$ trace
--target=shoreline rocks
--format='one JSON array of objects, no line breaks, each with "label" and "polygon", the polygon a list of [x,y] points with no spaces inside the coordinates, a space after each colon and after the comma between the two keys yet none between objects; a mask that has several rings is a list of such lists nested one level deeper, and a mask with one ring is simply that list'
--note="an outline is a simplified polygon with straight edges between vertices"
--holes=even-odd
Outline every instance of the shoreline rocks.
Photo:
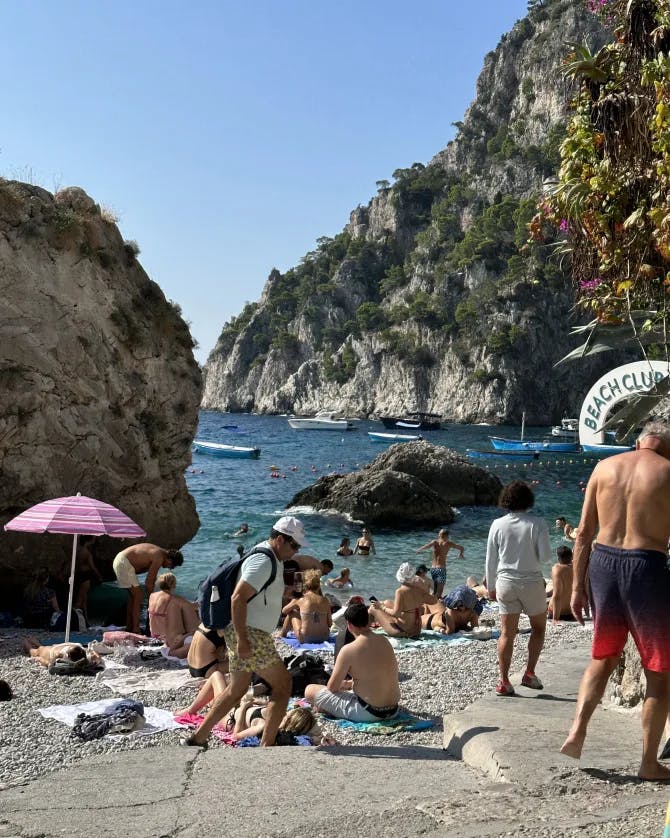
[{"label": "shoreline rocks", "polygon": [[502,485],[495,475],[469,462],[466,457],[450,449],[421,441],[394,444],[361,470],[344,475],[333,474],[321,478],[295,495],[288,507],[308,505],[318,510],[332,509],[372,525],[403,527],[446,524],[454,520],[453,506],[492,505],[496,503]]}]

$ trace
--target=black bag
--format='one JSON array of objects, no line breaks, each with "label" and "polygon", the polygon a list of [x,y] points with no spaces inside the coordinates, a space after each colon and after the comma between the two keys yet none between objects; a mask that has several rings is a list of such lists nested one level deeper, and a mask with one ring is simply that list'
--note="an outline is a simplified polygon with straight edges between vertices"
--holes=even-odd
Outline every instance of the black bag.
[{"label": "black bag", "polygon": [[292,679],[292,696],[304,696],[305,687],[309,684],[320,684],[324,685],[328,682],[330,675],[326,670],[323,662],[319,657],[306,653],[302,653],[284,658],[284,663]]},{"label": "black bag", "polygon": [[229,559],[221,564],[200,583],[198,598],[201,620],[206,627],[218,629],[224,629],[231,623],[231,598],[237,582],[241,566],[245,559],[254,554],[262,553],[271,559],[272,569],[268,581],[247,601],[249,602],[273,583],[276,577],[277,569],[277,561],[272,550],[261,547],[255,547],[241,557]]}]

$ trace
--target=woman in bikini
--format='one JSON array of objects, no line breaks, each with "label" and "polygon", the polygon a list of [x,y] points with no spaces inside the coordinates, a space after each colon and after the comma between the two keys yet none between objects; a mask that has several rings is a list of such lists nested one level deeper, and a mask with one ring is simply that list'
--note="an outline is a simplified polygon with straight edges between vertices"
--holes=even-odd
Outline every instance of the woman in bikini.
[{"label": "woman in bikini", "polygon": [[368,529],[364,528],[361,536],[357,541],[354,553],[364,556],[368,556],[371,552],[376,555],[376,550],[374,544],[374,542]]},{"label": "woman in bikini", "polygon": [[[237,709],[231,712],[228,722],[235,740],[239,740],[253,736],[261,737],[265,726],[267,707],[267,702],[256,699],[247,693],[242,699]],[[174,712],[175,717],[196,714],[205,707],[226,689],[226,676],[219,672],[214,672],[207,680],[192,703],[187,707]],[[278,734],[282,732],[295,735],[305,735],[316,726],[316,718],[310,709],[303,707],[296,707],[285,715],[280,725]]]},{"label": "woman in bikini", "polygon": [[188,650],[187,659],[191,676],[195,678],[208,677],[215,673],[223,674],[228,672],[228,659],[225,640],[222,633],[201,623],[196,630]]},{"label": "woman in bikini", "polygon": [[350,546],[350,539],[347,537],[343,537],[341,541],[339,548],[337,550],[337,555],[347,557],[353,555],[353,551]]},{"label": "woman in bikini", "polygon": [[421,634],[423,607],[429,596],[423,586],[412,584],[415,576],[414,567],[408,563],[404,563],[399,568],[396,575],[397,580],[402,584],[396,591],[392,607],[387,604],[374,600],[370,606],[371,618],[379,624],[389,636],[415,638]]},{"label": "woman in bikini", "polygon": [[176,577],[173,573],[168,572],[159,576],[157,582],[159,590],[152,593],[149,598],[148,611],[150,625],[151,637],[160,638],[167,645],[171,656],[179,658],[186,658],[188,653],[189,645],[198,623],[198,615],[197,608],[194,604],[183,597],[174,595],[177,582]]},{"label": "woman in bikini", "polygon": [[303,586],[304,592],[302,597],[293,599],[290,603],[283,608],[284,623],[282,629],[282,636],[286,636],[291,628],[300,643],[320,643],[328,639],[332,622],[330,601],[323,596],[320,585],[320,572],[316,570],[307,570],[304,574]]}]

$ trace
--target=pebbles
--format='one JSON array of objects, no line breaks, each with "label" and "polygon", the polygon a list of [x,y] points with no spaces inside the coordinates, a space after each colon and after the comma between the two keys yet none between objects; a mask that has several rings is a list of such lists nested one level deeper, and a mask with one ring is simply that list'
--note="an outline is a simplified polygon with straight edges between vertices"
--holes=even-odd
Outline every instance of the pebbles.
[{"label": "pebbles", "polygon": [[[84,744],[71,736],[68,728],[61,723],[42,717],[37,710],[50,705],[78,703],[113,697],[113,693],[92,676],[54,676],[20,652],[20,638],[28,632],[5,631],[0,636],[0,677],[8,681],[14,692],[14,699],[0,704],[0,787],[23,783],[54,770],[94,756],[165,745],[175,745],[179,732],[170,731],[152,736],[115,741],[104,739]],[[419,717],[434,719],[435,725],[431,730],[409,733],[398,733],[384,738],[383,745],[442,746],[442,715],[461,710],[481,695],[494,689],[498,676],[495,640],[458,645],[444,644],[434,647],[398,652],[401,680],[402,706]],[[548,624],[546,647],[571,646],[583,647],[586,663],[591,631],[574,624]],[[140,692],[137,697],[147,704],[171,710],[187,705],[195,693],[193,689]],[[380,737],[342,730],[324,718],[323,729],[343,744],[380,746]],[[526,635],[517,639],[512,668],[513,672],[522,668],[525,661]],[[163,659],[141,663],[145,667],[160,669],[166,665]],[[539,673],[541,677],[543,663],[540,658]],[[121,661],[123,652],[115,654]]]}]

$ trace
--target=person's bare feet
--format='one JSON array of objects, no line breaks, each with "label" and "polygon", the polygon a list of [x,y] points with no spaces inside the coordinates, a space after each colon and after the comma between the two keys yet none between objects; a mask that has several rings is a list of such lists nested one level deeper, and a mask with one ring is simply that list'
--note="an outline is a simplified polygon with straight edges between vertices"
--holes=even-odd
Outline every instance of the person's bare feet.
[{"label": "person's bare feet", "polygon": [[670,783],[670,768],[665,767],[656,761],[647,766],[648,765],[642,765],[638,774],[639,779],[650,782],[655,782]]},{"label": "person's bare feet", "polygon": [[560,752],[565,755],[575,759],[580,759],[585,737],[585,735],[579,735],[570,733],[569,735],[560,749]]}]

